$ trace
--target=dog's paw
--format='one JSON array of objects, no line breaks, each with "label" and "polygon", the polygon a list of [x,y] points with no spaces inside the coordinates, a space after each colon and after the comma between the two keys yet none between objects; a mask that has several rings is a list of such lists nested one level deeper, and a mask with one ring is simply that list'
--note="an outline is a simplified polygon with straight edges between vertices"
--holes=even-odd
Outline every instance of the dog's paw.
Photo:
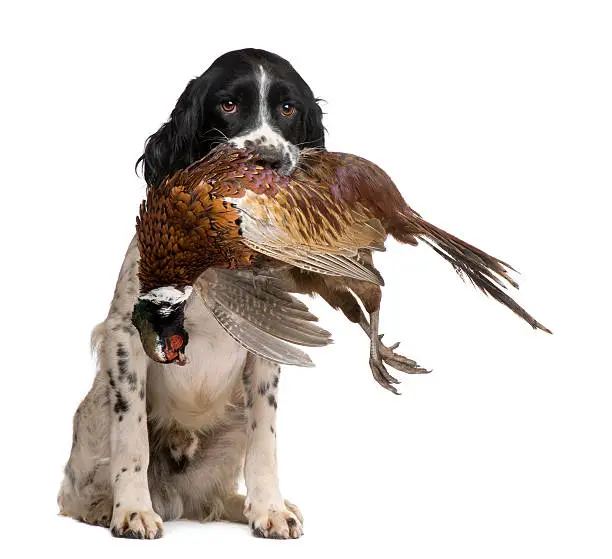
[{"label": "dog's paw", "polygon": [[278,505],[258,506],[252,503],[247,503],[245,507],[245,515],[249,521],[249,525],[254,536],[273,539],[296,539],[303,535],[303,518],[297,506],[285,501],[284,504]]},{"label": "dog's paw", "polygon": [[163,536],[163,525],[161,517],[152,510],[144,510],[136,511],[119,508],[114,511],[111,527],[111,532],[114,537],[137,539],[157,539]]},{"label": "dog's paw", "polygon": [[112,502],[109,498],[101,497],[91,501],[87,508],[86,514],[80,518],[81,521],[90,524],[109,528],[110,526],[112,514]]}]

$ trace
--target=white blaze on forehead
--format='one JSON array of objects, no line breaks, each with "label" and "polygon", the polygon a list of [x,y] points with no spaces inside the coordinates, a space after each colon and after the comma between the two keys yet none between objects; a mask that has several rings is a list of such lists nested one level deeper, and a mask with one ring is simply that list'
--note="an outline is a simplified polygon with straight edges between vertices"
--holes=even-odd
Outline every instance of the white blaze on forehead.
[{"label": "white blaze on forehead", "polygon": [[268,95],[270,87],[270,79],[264,68],[260,64],[257,78],[258,82],[258,87],[257,118],[255,128],[243,135],[236,137],[231,140],[232,144],[239,148],[243,148],[246,141],[250,141],[255,142],[263,137],[262,146],[269,146],[282,147],[285,151],[291,155],[290,144],[271,124],[271,118],[268,101]]},{"label": "white blaze on forehead", "polygon": [[165,287],[156,288],[141,296],[139,298],[143,300],[147,300],[156,303],[171,305],[186,301],[192,292],[192,286],[186,286],[183,291],[180,290],[172,286],[163,286]]},{"label": "white blaze on forehead", "polygon": [[269,111],[267,98],[269,90],[269,79],[262,65],[259,66],[260,71],[259,82],[259,123],[261,127],[268,124],[269,120]]}]

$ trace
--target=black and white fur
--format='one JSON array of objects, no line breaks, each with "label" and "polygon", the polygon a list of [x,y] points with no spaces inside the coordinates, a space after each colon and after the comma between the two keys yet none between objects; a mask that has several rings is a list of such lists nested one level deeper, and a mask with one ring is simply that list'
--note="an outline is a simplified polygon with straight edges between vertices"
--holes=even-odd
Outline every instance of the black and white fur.
[{"label": "black and white fur", "polygon": [[[297,539],[302,533],[302,517],[298,509],[282,498],[277,480],[275,420],[280,367],[247,352],[224,332],[204,305],[200,294],[206,287],[202,278],[196,283],[185,307],[185,325],[191,335],[187,365],[158,364],[146,356],[130,316],[139,292],[137,243],[132,239],[124,259],[107,319],[93,331],[99,364],[93,386],[75,413],[72,449],[58,499],[62,513],[88,523],[110,527],[114,536],[150,539],[162,535],[162,521],[179,518],[248,522],[256,536]],[[309,87],[285,60],[266,51],[247,49],[221,55],[203,75],[191,81],[179,99],[169,121],[148,139],[142,159],[146,182],[153,188],[167,175],[195,161],[220,142],[255,147],[269,164],[276,166],[280,172],[289,173],[296,167],[300,147],[324,147],[324,133],[320,109]],[[239,476],[244,469],[247,496],[236,493]]]}]

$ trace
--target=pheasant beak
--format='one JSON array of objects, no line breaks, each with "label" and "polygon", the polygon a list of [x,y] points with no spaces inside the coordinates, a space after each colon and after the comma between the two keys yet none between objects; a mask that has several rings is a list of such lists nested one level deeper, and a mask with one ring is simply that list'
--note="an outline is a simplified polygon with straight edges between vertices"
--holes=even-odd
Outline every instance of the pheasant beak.
[{"label": "pheasant beak", "polygon": [[140,319],[136,325],[139,331],[143,347],[147,355],[153,360],[157,362],[166,364],[173,363],[180,365],[188,364],[185,352],[189,337],[187,332],[182,328],[182,324],[165,325],[161,327],[158,321],[145,319]]}]

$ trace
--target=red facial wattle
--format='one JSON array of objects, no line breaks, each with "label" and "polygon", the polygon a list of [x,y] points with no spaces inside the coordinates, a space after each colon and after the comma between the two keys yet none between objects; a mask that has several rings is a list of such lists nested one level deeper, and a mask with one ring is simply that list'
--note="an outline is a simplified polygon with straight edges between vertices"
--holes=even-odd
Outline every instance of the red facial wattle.
[{"label": "red facial wattle", "polygon": [[164,352],[166,359],[170,362],[178,358],[179,358],[179,363],[183,364],[184,359],[180,359],[182,355],[184,358],[184,353],[180,351],[184,344],[184,341],[182,336],[178,334],[173,334],[166,339],[164,348]]}]

